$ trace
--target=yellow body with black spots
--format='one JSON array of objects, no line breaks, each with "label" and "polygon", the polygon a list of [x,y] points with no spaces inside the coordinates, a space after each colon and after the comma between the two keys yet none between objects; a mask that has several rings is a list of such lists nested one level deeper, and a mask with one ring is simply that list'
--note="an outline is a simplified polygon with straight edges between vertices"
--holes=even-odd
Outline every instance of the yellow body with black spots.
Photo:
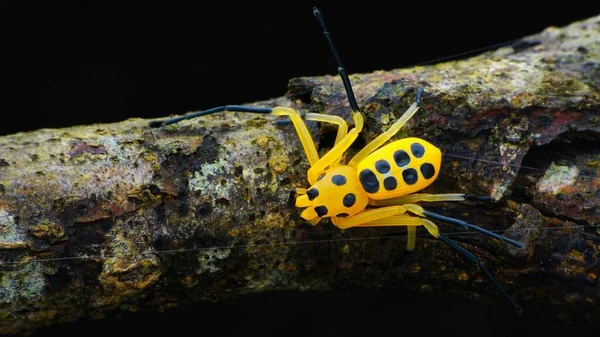
[{"label": "yellow body with black spots", "polygon": [[376,200],[380,200],[398,197],[422,190],[433,182],[437,177],[440,170],[441,160],[441,151],[429,142],[418,138],[406,138],[391,143],[370,154],[358,164],[357,169],[361,185],[369,197]]},{"label": "yellow body with black spots", "polygon": [[309,220],[331,217],[343,218],[357,214],[365,209],[369,203],[369,199],[378,200],[384,200],[401,197],[420,190],[428,186],[437,178],[441,163],[441,151],[429,142],[419,138],[412,137],[395,141],[373,152],[359,162],[356,168],[348,165],[338,165],[321,173],[313,185],[297,198],[296,203],[297,207],[305,208],[301,215],[304,219]]}]

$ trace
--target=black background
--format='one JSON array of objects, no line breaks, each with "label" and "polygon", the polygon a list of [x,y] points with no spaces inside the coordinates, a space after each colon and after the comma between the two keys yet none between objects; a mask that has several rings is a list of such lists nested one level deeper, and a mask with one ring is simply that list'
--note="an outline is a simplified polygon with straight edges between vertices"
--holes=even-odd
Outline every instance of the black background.
[{"label": "black background", "polygon": [[322,10],[349,73],[366,72],[404,67],[533,34],[551,25],[559,26],[600,13],[598,9],[572,1],[565,7],[545,2],[543,7],[528,8],[503,1],[437,4],[414,1],[321,2],[315,1],[281,1],[274,4],[194,1],[71,1],[0,1],[0,24],[2,28],[2,65],[0,110],[3,118],[0,134],[81,124],[114,122],[133,117],[157,117],[228,104],[239,104],[282,96],[291,77],[312,76],[336,73],[336,66],[312,13],[312,7],[317,4]]},{"label": "black background", "polygon": [[[557,5],[547,2],[528,8],[522,3],[492,2],[435,4],[423,1],[355,2],[281,1],[276,4],[190,1],[55,2],[0,1],[1,49],[1,135],[17,132],[82,124],[115,122],[134,117],[158,117],[227,104],[239,104],[282,96],[291,77],[335,74],[336,67],[311,10],[315,4],[322,9],[346,67],[350,73],[405,67],[536,33],[549,26],[558,26],[599,14],[600,9],[572,1]],[[534,332],[555,335],[579,331],[559,328],[544,311],[533,308],[525,318],[518,319],[500,297],[494,296],[499,303],[473,302],[452,297],[416,295],[400,292],[378,292],[350,296],[343,294],[284,293],[248,297],[216,304],[203,304],[170,310],[163,314],[144,313],[96,322],[87,322],[41,330],[36,336],[64,335],[135,335],[160,336],[173,334],[230,335],[254,334],[280,336],[320,335],[351,336],[391,333],[398,335],[457,332],[493,335],[523,335]]]}]

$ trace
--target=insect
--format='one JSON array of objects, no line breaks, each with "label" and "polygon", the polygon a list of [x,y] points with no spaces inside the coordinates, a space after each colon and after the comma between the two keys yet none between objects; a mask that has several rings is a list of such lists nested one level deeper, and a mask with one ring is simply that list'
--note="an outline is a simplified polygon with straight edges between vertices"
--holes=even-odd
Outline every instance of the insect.
[{"label": "insect", "polygon": [[[411,251],[415,247],[416,227],[422,226],[434,237],[442,241],[481,269],[518,312],[522,309],[512,298],[477,257],[439,231],[433,219],[473,230],[521,248],[521,243],[460,220],[429,211],[416,203],[423,202],[476,200],[489,201],[490,197],[461,194],[434,194],[418,193],[436,180],[441,168],[442,153],[436,146],[423,139],[413,137],[397,140],[386,144],[419,109],[424,89],[418,88],[414,102],[392,126],[358,151],[345,165],[340,163],[343,155],[358,137],[363,128],[363,117],[357,104],[349,78],[339,56],[320,10],[314,7],[313,13],[322,29],[325,37],[338,66],[338,72],[342,80],[352,112],[354,126],[349,132],[346,121],[338,116],[315,113],[300,114],[292,108],[284,107],[266,108],[234,105],[222,106],[174,118],[151,122],[150,127],[159,127],[210,114],[227,111],[267,114],[287,117],[294,126],[310,165],[307,176],[310,187],[294,189],[292,196],[295,200],[295,206],[304,209],[300,216],[314,225],[327,218],[340,229],[356,227],[405,226],[408,232],[407,249]],[[338,130],[334,146],[320,158],[304,120],[335,124]]]}]

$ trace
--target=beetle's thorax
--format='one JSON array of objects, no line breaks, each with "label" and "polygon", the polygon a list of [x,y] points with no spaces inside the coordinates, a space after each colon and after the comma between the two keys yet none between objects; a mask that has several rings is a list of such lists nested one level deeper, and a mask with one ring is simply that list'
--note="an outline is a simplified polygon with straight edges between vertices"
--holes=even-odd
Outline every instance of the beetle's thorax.
[{"label": "beetle's thorax", "polygon": [[369,198],[361,186],[358,177],[356,169],[345,165],[338,165],[323,172],[315,183],[307,190],[307,194],[299,197],[297,205],[309,206],[303,212],[301,216],[307,220],[332,216],[343,217],[354,215],[365,209],[368,203]]}]

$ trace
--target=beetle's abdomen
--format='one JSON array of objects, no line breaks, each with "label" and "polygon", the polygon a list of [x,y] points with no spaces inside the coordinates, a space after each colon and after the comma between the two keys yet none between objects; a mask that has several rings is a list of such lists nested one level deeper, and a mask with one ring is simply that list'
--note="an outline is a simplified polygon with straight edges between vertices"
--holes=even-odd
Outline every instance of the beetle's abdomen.
[{"label": "beetle's abdomen", "polygon": [[358,164],[357,170],[359,175],[359,180],[363,188],[370,198],[379,200],[397,197],[418,191],[428,186],[438,177],[441,161],[441,151],[429,142],[418,138],[406,138],[391,143],[372,153]]}]

